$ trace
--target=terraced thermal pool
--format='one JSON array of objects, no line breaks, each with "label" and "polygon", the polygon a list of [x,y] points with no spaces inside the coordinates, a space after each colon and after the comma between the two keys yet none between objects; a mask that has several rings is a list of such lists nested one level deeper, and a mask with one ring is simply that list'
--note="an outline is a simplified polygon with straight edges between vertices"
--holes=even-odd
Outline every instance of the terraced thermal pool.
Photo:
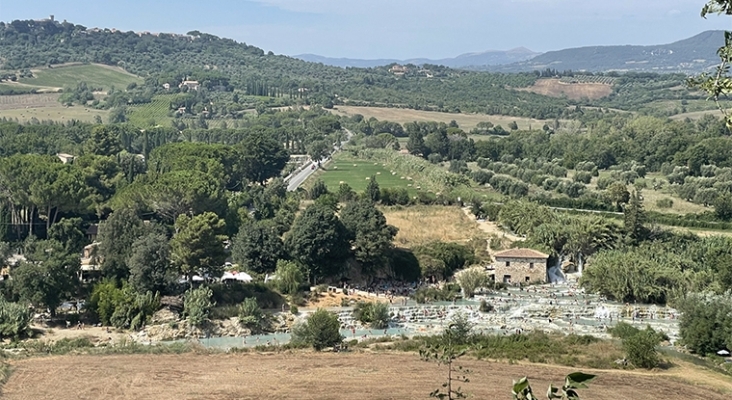
[{"label": "terraced thermal pool", "polygon": [[[348,306],[328,309],[337,314],[341,323],[341,334],[348,339],[360,339],[391,335],[429,335],[441,332],[454,313],[465,313],[474,325],[474,331],[489,334],[510,334],[520,332],[541,331],[552,333],[591,335],[602,338],[610,337],[606,329],[622,321],[643,328],[647,325],[668,335],[672,343],[678,338],[678,312],[673,308],[643,304],[624,304],[607,301],[596,295],[588,294],[567,284],[532,286],[526,289],[513,288],[476,295],[474,299],[451,302],[438,302],[419,305],[409,300],[406,305],[390,306],[392,318],[387,330],[375,330],[364,327],[353,318],[353,308]],[[200,339],[203,346],[220,348],[247,347],[283,344],[290,341],[290,333],[277,333],[244,337],[223,337]],[[478,310],[481,299],[494,306],[494,311],[485,313]],[[304,310],[297,318],[306,318],[313,310]]]}]

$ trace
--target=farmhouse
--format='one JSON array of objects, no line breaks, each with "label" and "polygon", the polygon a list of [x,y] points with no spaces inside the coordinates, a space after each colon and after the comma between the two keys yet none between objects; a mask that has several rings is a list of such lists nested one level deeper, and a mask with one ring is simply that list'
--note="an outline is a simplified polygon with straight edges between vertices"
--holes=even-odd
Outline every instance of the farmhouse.
[{"label": "farmhouse", "polygon": [[64,153],[56,153],[57,157],[61,160],[63,164],[72,163],[75,158],[75,156],[70,154]]},{"label": "farmhouse", "polygon": [[198,90],[200,86],[199,82],[198,81],[184,80],[179,86],[179,88],[187,87],[190,90]]},{"label": "farmhouse", "polygon": [[389,69],[389,73],[390,72],[396,75],[404,75],[407,71],[408,73],[408,68],[405,66],[401,66],[403,65],[396,64]]},{"label": "farmhouse", "polygon": [[547,265],[548,255],[531,249],[523,248],[516,248],[503,251],[494,254],[495,261],[494,268],[494,280],[509,284],[536,282],[547,282]]}]

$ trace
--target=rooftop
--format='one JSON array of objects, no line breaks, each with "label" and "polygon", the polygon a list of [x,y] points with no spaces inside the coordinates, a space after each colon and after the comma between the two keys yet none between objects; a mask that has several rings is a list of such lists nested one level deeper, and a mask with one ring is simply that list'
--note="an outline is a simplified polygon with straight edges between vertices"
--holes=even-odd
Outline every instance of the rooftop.
[{"label": "rooftop", "polygon": [[546,259],[550,256],[548,255],[532,249],[524,248],[515,248],[495,253],[494,256],[496,258],[521,258],[532,259],[541,258]]}]

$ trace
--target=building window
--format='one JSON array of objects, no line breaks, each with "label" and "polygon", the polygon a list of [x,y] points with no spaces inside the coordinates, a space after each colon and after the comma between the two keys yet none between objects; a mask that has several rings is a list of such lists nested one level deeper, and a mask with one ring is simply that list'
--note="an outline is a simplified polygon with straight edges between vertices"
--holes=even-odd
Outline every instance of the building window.
[{"label": "building window", "polygon": [[510,267],[510,262],[508,261],[506,261],[505,265],[506,267]]},{"label": "building window", "polygon": [[530,263],[529,266],[530,269],[533,269],[534,267],[534,263]]},{"label": "building window", "polygon": [[504,275],[503,280],[504,283],[511,283],[511,275]]},{"label": "building window", "polygon": [[528,282],[526,283],[530,282],[530,277],[528,276],[525,277],[525,282]]}]

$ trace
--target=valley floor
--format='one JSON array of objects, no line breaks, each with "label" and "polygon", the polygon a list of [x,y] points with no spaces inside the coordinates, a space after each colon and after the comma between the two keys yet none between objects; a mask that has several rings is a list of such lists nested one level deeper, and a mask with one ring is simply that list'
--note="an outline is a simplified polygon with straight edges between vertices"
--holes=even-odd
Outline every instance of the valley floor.
[{"label": "valley floor", "polygon": [[[4,399],[138,399],[151,398],[165,400],[206,399],[423,399],[442,384],[446,373],[445,368],[423,361],[415,353],[316,353],[300,351],[277,353],[151,355],[66,356],[29,358],[12,362],[13,373],[1,392]],[[680,365],[664,371],[583,371],[597,374],[598,378],[582,391],[582,398],[601,399],[724,399],[732,389],[732,385],[725,377],[688,365]],[[575,371],[571,368],[528,364],[511,364],[461,359],[459,364],[471,369],[470,383],[463,384],[463,389],[477,399],[511,399],[511,381],[527,374],[537,394],[543,394],[550,383],[561,384],[565,375]]]}]

